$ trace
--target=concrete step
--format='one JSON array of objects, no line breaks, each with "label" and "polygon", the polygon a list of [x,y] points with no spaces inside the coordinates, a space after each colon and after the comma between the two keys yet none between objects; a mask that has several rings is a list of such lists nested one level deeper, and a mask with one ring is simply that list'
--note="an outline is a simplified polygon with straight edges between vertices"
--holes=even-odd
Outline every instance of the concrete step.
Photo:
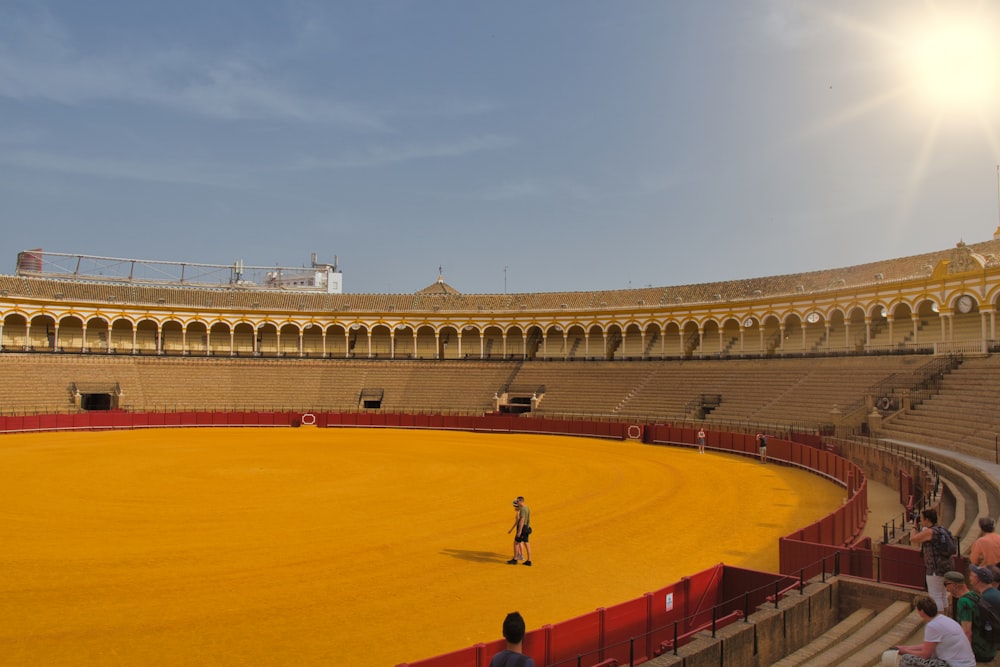
[{"label": "concrete step", "polygon": [[841,662],[834,663],[842,667],[873,667],[881,663],[881,657],[883,652],[893,646],[912,643],[921,643],[923,635],[923,624],[917,612],[913,611],[882,635],[875,638],[876,640],[860,648]]},{"label": "concrete step", "polygon": [[[902,623],[912,615],[919,625],[919,619],[908,602],[897,601],[893,603],[857,630],[813,657],[809,663],[810,667],[859,667],[863,665],[876,664],[883,651],[910,634],[913,630],[909,623]],[[878,652],[875,662],[856,662],[862,652]],[[896,639],[896,633],[903,633]]]},{"label": "concrete step", "polygon": [[866,608],[857,610],[808,644],[775,663],[772,667],[798,667],[804,665],[812,665],[816,657],[858,630],[872,620],[876,615],[874,610]]}]

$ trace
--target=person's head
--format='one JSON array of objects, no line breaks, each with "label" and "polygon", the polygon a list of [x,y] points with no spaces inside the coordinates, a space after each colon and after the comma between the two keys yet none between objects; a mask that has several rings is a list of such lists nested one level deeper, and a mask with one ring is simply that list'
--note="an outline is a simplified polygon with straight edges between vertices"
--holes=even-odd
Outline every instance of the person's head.
[{"label": "person's head", "polygon": [[1000,587],[1000,568],[996,565],[989,565],[985,567],[990,571],[993,578],[993,587]]},{"label": "person's head", "polygon": [[924,595],[917,595],[914,600],[914,606],[918,612],[929,619],[934,618],[938,613],[938,608],[936,602],[928,596]]},{"label": "person's head", "polygon": [[524,504],[525,499],[524,498],[523,496],[518,496],[517,498],[517,502],[519,506]]},{"label": "person's head", "polygon": [[508,643],[514,645],[520,644],[523,640],[526,628],[524,619],[519,612],[510,612],[505,618],[503,624],[503,636]]},{"label": "person's head", "polygon": [[[962,573],[955,571],[950,571],[943,574],[944,585],[945,589],[954,595],[956,590],[959,591],[966,587],[965,577]],[[957,595],[960,596],[962,592]]]},{"label": "person's head", "polygon": [[515,498],[512,502],[512,505],[514,509],[518,508],[519,504],[518,500],[516,499]]},{"label": "person's head", "polygon": [[922,510],[921,514],[923,519],[929,522],[930,525],[936,525],[938,520],[938,515],[936,510],[932,508]]},{"label": "person's head", "polygon": [[994,532],[995,528],[995,523],[993,518],[989,517],[981,517],[979,520],[979,524],[980,530],[984,533],[990,533]]},{"label": "person's head", "polygon": [[994,582],[993,575],[990,570],[984,567],[970,565],[968,569],[969,570],[970,582],[977,590],[990,586]]}]

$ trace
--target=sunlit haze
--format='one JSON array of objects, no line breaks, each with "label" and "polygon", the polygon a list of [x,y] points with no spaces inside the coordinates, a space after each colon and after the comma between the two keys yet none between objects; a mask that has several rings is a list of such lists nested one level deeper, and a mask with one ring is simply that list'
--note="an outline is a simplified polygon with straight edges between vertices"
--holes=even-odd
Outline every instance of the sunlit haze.
[{"label": "sunlit haze", "polygon": [[1000,86],[1000,24],[981,5],[976,12],[965,9],[953,10],[946,6],[921,17],[921,22],[912,26],[903,47],[904,62],[909,71],[915,90],[923,102],[934,111],[968,117],[998,111],[997,99]]},{"label": "sunlit haze", "polygon": [[0,4],[0,213],[5,239],[0,272],[12,273],[17,250],[41,247],[48,251],[201,263],[295,266],[338,258],[346,292],[415,292],[442,277],[457,290],[469,293],[622,289],[802,272],[928,252],[991,238],[998,225],[997,165],[1000,161],[1000,3],[986,0],[752,0],[705,2],[558,0],[551,2],[228,0],[137,3],[120,0],[6,0]]}]

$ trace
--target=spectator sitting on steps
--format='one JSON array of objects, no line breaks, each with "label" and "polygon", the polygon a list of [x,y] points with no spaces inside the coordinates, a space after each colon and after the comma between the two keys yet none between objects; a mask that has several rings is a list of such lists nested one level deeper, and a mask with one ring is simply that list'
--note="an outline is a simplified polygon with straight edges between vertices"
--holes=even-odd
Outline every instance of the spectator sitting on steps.
[{"label": "spectator sitting on steps", "polygon": [[900,667],[976,667],[976,661],[971,646],[960,625],[954,620],[939,612],[937,606],[931,597],[924,595],[915,597],[914,606],[925,626],[922,644],[898,646],[884,652],[880,664],[885,665],[896,665]]}]

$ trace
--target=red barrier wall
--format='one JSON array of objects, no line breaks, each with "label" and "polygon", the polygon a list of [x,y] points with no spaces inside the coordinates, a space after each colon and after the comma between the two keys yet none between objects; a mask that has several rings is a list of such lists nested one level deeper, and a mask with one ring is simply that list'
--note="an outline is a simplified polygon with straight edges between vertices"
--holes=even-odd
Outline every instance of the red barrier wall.
[{"label": "red barrier wall", "polygon": [[881,578],[883,582],[921,588],[925,587],[925,571],[921,551],[916,549],[894,544],[882,544],[880,550],[880,562],[882,563]]},{"label": "red barrier wall", "polygon": [[[551,628],[548,650],[536,651],[529,655],[541,655],[545,652],[549,657],[549,661],[557,663],[564,660],[574,659],[576,655],[587,654],[595,656],[594,662],[601,661],[596,656],[602,645],[602,633],[601,614],[597,612],[592,612],[557,624]],[[474,667],[483,667],[478,665]]]},{"label": "red barrier wall", "polygon": [[652,603],[651,596],[644,596],[607,608],[604,613],[604,625],[606,629],[604,636],[605,651],[598,655],[599,660],[614,658],[621,664],[629,664],[630,647],[633,650],[636,658],[648,658],[653,656],[647,641],[638,642],[634,647],[630,646],[630,639],[646,637],[652,628]]},{"label": "red barrier wall", "polygon": [[[747,583],[755,588],[751,604],[760,604],[773,591],[775,583],[786,587],[791,580],[786,577],[727,567],[721,564],[652,593],[608,608],[604,608],[552,625],[548,625],[526,634],[523,651],[535,658],[536,664],[568,667],[577,665],[580,656],[584,656],[582,663],[588,666],[610,658],[627,665],[630,652],[638,663],[654,656],[661,643],[672,641],[676,628],[679,635],[709,627],[714,613],[718,619],[734,610],[741,610],[747,599]],[[504,647],[504,642],[500,640],[406,664],[412,667],[486,667],[492,655]],[[736,591],[730,600],[722,597],[723,589]],[[667,608],[668,595],[671,600],[671,609]]]},{"label": "red barrier wall", "polygon": [[[261,426],[298,426],[302,421],[304,413],[292,412],[184,412],[154,413],[114,411],[97,411],[73,414],[10,416],[0,416],[0,433],[12,433],[30,431],[129,429],[163,427]],[[310,413],[319,425],[346,425],[357,419],[359,415],[319,414]],[[387,423],[387,416],[380,416]]]}]

